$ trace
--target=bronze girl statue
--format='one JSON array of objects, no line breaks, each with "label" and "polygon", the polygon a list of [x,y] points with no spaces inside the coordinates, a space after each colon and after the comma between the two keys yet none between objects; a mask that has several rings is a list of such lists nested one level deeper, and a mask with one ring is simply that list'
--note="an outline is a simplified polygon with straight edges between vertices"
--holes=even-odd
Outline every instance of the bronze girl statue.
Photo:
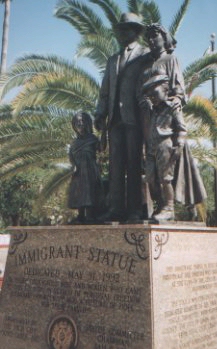
[{"label": "bronze girl statue", "polygon": [[96,153],[99,149],[99,140],[93,133],[92,120],[90,114],[83,112],[78,112],[72,119],[72,127],[76,134],[76,138],[73,139],[69,151],[69,157],[73,170],[71,181],[69,188],[68,203],[69,208],[78,210],[78,215],[74,223],[90,223],[96,220],[97,213],[103,202],[102,193],[102,183],[99,168],[96,159]]}]

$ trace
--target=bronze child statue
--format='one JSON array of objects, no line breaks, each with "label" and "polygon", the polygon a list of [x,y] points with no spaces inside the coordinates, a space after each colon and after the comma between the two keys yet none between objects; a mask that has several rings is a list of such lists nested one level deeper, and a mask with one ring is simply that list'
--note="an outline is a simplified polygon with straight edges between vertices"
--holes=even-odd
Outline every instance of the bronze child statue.
[{"label": "bronze child statue", "polygon": [[143,93],[150,99],[152,106],[147,144],[146,171],[146,181],[149,183],[152,196],[157,202],[157,210],[153,215],[153,219],[158,222],[174,220],[174,203],[175,199],[180,202],[187,205],[194,205],[203,201],[206,197],[206,193],[198,170],[194,162],[185,139],[187,132],[181,108],[174,109],[171,101],[169,97],[169,79],[167,75],[164,74],[160,75],[154,75],[147,81],[143,84]]},{"label": "bronze child statue", "polygon": [[72,127],[76,134],[76,138],[74,138],[70,146],[69,153],[69,158],[73,168],[73,172],[69,188],[68,201],[68,206],[69,208],[78,210],[78,215],[74,222],[75,223],[88,223],[95,222],[98,209],[101,205],[102,197],[102,185],[99,168],[96,159],[96,153],[99,148],[99,140],[93,133],[93,129],[91,116],[87,113],[83,112],[79,112],[72,117]]}]

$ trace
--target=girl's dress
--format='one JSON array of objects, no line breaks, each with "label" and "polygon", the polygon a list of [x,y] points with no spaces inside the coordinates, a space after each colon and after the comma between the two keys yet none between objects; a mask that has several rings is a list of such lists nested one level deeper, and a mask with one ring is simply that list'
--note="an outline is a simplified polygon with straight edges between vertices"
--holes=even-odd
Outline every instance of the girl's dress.
[{"label": "girl's dress", "polygon": [[94,207],[96,208],[100,206],[100,202],[102,197],[102,184],[99,169],[96,160],[96,153],[98,146],[98,140],[96,136],[91,133],[84,136],[78,136],[72,143],[70,147],[69,153],[69,157],[70,161],[75,168],[75,170],[72,175],[71,182],[69,188],[68,203],[68,207],[74,209],[78,209],[84,207]]}]

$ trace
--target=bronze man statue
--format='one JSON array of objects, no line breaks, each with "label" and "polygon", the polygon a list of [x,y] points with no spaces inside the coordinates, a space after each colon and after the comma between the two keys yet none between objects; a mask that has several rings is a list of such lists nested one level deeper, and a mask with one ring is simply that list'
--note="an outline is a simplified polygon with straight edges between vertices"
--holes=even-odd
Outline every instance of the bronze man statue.
[{"label": "bronze man statue", "polygon": [[109,162],[110,166],[109,189],[109,196],[110,206],[109,210],[103,217],[104,220],[122,220],[135,221],[141,218],[142,209],[141,198],[141,168],[142,146],[142,137],[141,126],[139,116],[139,109],[136,97],[136,87],[139,75],[141,74],[143,62],[143,57],[146,52],[142,46],[137,41],[139,36],[143,30],[143,26],[140,18],[135,13],[123,13],[117,26],[118,39],[121,47],[121,51],[109,58],[102,83],[96,113],[95,126],[97,130],[102,130],[103,124],[107,121],[109,140]]}]

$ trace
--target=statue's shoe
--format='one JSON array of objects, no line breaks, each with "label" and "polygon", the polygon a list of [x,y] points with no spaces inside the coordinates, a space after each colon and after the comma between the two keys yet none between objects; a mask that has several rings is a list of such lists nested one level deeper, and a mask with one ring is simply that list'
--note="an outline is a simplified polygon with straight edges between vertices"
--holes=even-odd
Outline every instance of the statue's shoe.
[{"label": "statue's shoe", "polygon": [[174,210],[170,208],[165,208],[161,210],[161,212],[153,216],[153,219],[160,222],[161,221],[171,221],[175,219],[174,212]]}]

